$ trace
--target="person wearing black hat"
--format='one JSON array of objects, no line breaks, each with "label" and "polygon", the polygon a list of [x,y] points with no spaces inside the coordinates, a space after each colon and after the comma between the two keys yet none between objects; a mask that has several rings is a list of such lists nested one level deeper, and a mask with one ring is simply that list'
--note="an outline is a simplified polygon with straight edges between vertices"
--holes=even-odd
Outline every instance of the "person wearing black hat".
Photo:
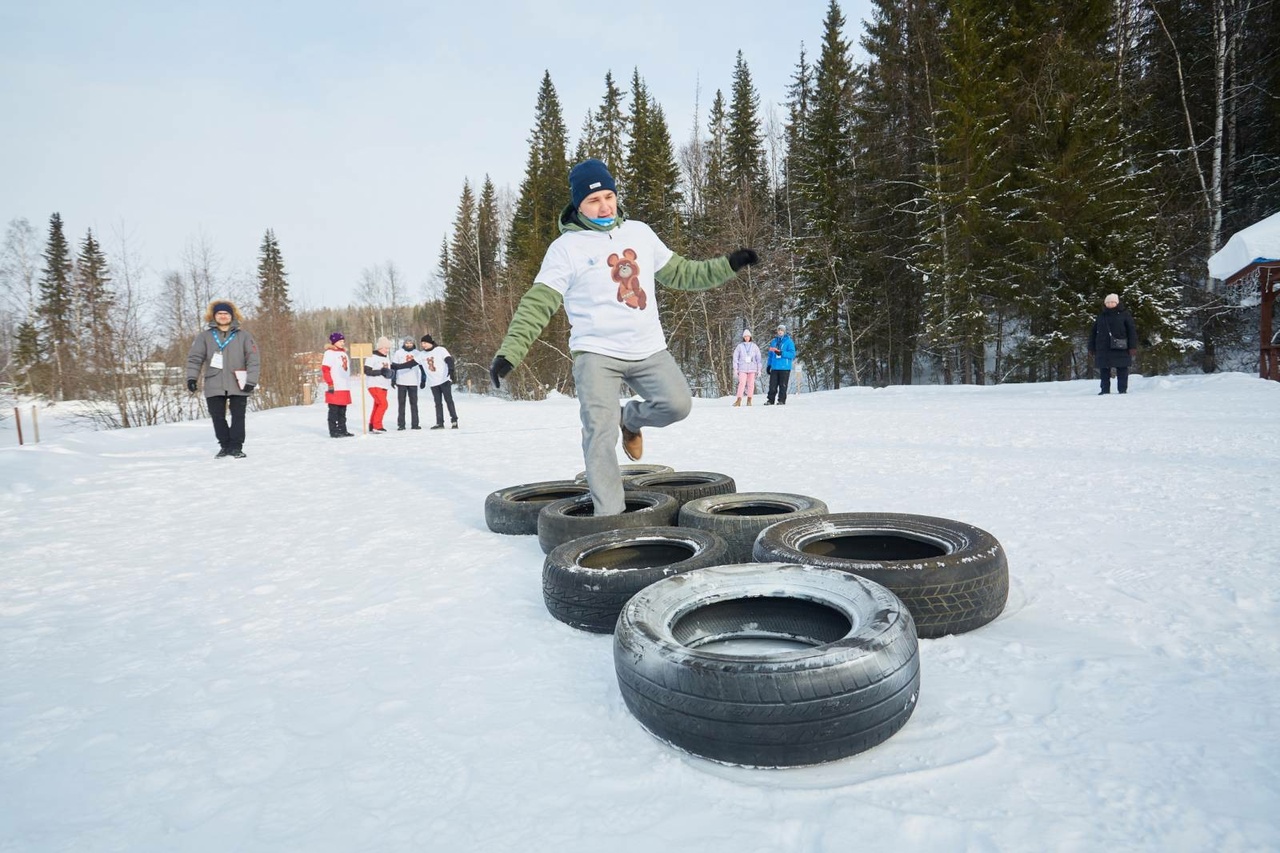
[{"label": "person wearing black hat", "polygon": [[[231,300],[219,299],[209,303],[204,316],[206,327],[195,339],[188,355],[186,376],[187,388],[193,394],[197,392],[198,382],[203,372],[205,398],[220,449],[215,458],[244,458],[245,418],[248,397],[253,393],[259,380],[260,364],[259,351],[251,334],[241,326],[241,316]],[[230,412],[230,424],[226,419]]]},{"label": "person wearing black hat", "polygon": [[[757,252],[746,247],[706,261],[687,260],[669,249],[646,223],[627,219],[619,206],[616,183],[604,162],[587,158],[569,171],[570,203],[559,216],[560,236],[549,246],[534,282],[521,300],[489,371],[495,387],[520,363],[557,310],[563,307],[569,321],[574,382],[580,408],[586,475],[595,515],[621,514],[625,508],[621,473],[616,451],[620,429],[624,454],[638,461],[643,451],[642,428],[666,426],[688,417],[692,405],[689,384],[667,347],[658,312],[656,284],[686,292],[710,289],[732,280],[742,268],[759,262]],[[619,411],[618,394],[623,381],[641,398],[630,400]]]},{"label": "person wearing black hat", "polygon": [[328,423],[330,438],[355,437],[346,427],[347,408],[353,403],[350,391],[350,363],[344,334],[336,331],[329,335],[329,344],[326,348],[322,362],[322,377],[326,385],[325,399],[328,406]]},{"label": "person wearing black hat", "polygon": [[426,373],[426,381],[431,387],[434,402],[436,421],[432,429],[444,429],[443,410],[446,403],[450,416],[452,429],[458,429],[458,421],[451,390],[455,376],[454,359],[446,348],[435,343],[431,334],[425,334],[421,337],[418,358]]},{"label": "person wearing black hat", "polygon": [[[397,429],[401,431],[406,430],[406,400],[411,413],[411,429],[421,430],[418,406],[418,391],[426,386],[426,372],[416,357],[415,342],[410,335],[403,340],[402,350],[392,356],[392,383],[397,389],[398,410],[397,417]],[[402,359],[399,363],[393,360],[397,358]]]}]

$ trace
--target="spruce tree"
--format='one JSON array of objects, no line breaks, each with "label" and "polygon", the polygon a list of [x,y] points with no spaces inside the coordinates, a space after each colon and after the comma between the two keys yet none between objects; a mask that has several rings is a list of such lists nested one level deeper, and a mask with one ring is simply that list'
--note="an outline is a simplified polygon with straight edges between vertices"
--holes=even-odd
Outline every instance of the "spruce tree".
[{"label": "spruce tree", "polygon": [[75,291],[80,328],[76,330],[79,343],[78,352],[79,375],[87,380],[86,384],[93,390],[101,390],[102,384],[99,380],[114,370],[119,370],[111,313],[115,298],[109,287],[111,279],[107,258],[90,228],[81,244],[74,271]]},{"label": "spruce tree", "polygon": [[578,135],[578,140],[574,150],[573,161],[579,162],[585,159],[598,156],[597,152],[599,149],[598,134],[593,113],[589,110],[584,119]]},{"label": "spruce tree", "polygon": [[856,365],[851,365],[848,357],[853,320],[848,314],[850,303],[859,284],[859,273],[853,253],[851,230],[856,214],[855,166],[850,93],[854,80],[848,44],[843,35],[844,16],[835,0],[831,0],[824,24],[823,47],[815,67],[812,109],[800,150],[790,154],[802,160],[805,179],[795,190],[803,197],[807,212],[805,232],[797,242],[797,255],[802,277],[797,309],[802,314],[807,364],[820,381],[839,388],[851,367],[857,381]]},{"label": "spruce tree", "polygon": [[[526,166],[508,236],[506,254],[508,279],[514,292],[506,292],[501,315],[495,318],[495,325],[505,329],[521,296],[532,285],[547,247],[559,235],[559,216],[569,202],[568,183],[567,136],[560,103],[550,75],[546,72],[539,89]],[[568,327],[562,312],[558,311],[528,356],[522,369],[512,374],[510,383],[503,383],[514,395],[541,397],[549,387],[565,393],[572,388],[572,362],[567,350]]]},{"label": "spruce tree", "polygon": [[546,71],[538,93],[534,127],[529,139],[529,148],[524,177],[520,186],[508,241],[508,260],[519,279],[527,280],[535,272],[547,246],[558,234],[558,216],[569,200],[567,184],[568,165],[567,152],[567,136],[560,104],[550,74]]},{"label": "spruce tree", "polygon": [[590,158],[599,159],[607,165],[620,184],[626,183],[625,156],[627,133],[629,118],[622,111],[622,91],[618,88],[610,70],[605,77],[605,92],[598,107],[588,112],[583,122],[575,149],[573,159],[575,163]]},{"label": "spruce tree", "polygon": [[679,187],[680,174],[663,109],[650,97],[646,85],[637,70],[632,74],[631,135],[626,157],[625,182],[619,181],[620,195],[628,216],[646,222],[668,241],[676,241],[680,230],[679,213],[681,198]]},{"label": "spruce tree", "polygon": [[[442,238],[437,260],[436,277],[441,287],[441,294],[447,294],[450,287],[450,279],[453,268],[453,262],[450,250],[450,239],[447,235]],[[445,303],[445,323],[448,324],[448,302],[447,295],[441,295]]]},{"label": "spruce tree", "polygon": [[43,349],[51,354],[51,370],[42,390],[55,400],[65,400],[74,384],[71,380],[72,362],[71,351],[76,331],[73,326],[74,296],[71,279],[72,267],[69,245],[64,234],[62,218],[58,212],[51,214],[44,256],[45,263],[40,282],[40,301],[38,312]]},{"label": "spruce tree", "polygon": [[458,347],[470,345],[466,331],[474,327],[467,319],[481,314],[483,310],[484,292],[481,251],[479,240],[476,203],[469,181],[464,181],[454,219],[453,233],[442,267],[444,274],[445,327],[440,332]]},{"label": "spruce tree", "polygon": [[1057,22],[1038,40],[1042,47],[1036,54],[1042,74],[1035,82],[1042,106],[1026,133],[1026,223],[1020,244],[1031,249],[1022,259],[1035,278],[1020,290],[1018,301],[1033,331],[1026,344],[1040,365],[1030,365],[1029,377],[1070,378],[1083,355],[1089,329],[1106,293],[1116,291],[1133,314],[1144,339],[1153,344],[1144,356],[1149,364],[1173,355],[1173,339],[1183,322],[1173,281],[1164,273],[1169,249],[1160,232],[1157,200],[1149,171],[1139,168],[1129,153],[1134,144],[1124,128],[1106,43],[1109,20],[1104,7],[1090,16],[1081,9]]},{"label": "spruce tree", "polygon": [[491,289],[497,286],[501,244],[501,224],[496,189],[490,177],[486,174],[479,198],[477,212],[477,238],[479,243],[480,269],[481,279],[487,289]]},{"label": "spruce tree", "polygon": [[257,293],[258,309],[252,332],[259,349],[260,366],[259,389],[250,399],[253,404],[262,408],[299,404],[302,399],[302,386],[305,382],[304,368],[295,357],[297,334],[289,290],[289,284],[281,249],[273,230],[267,228],[260,246],[257,273]]},{"label": "spruce tree", "polygon": [[[773,257],[773,216],[759,114],[759,99],[746,61],[739,50],[735,63],[731,100],[726,114],[723,138],[723,163],[720,200],[707,211],[714,242],[704,243],[705,254],[721,254],[743,246],[755,247],[767,260]],[[748,268],[726,285],[702,296],[701,301],[706,308],[706,347],[716,384],[727,392],[732,385],[731,356],[743,328],[768,322],[768,314],[779,314],[776,296],[768,288],[768,263]]]},{"label": "spruce tree", "polygon": [[622,112],[622,102],[623,94],[616,84],[610,70],[605,77],[605,91],[602,100],[593,117],[596,134],[596,143],[591,155],[601,160],[611,169],[621,169],[625,161],[625,149],[627,133],[628,117]]},{"label": "spruce tree", "polygon": [[793,188],[804,183],[803,164],[803,140],[807,132],[812,95],[812,70],[802,43],[799,59],[788,88],[787,119],[784,129],[784,139],[785,153],[781,186],[777,189],[780,200],[778,207],[783,218],[782,229],[789,239],[795,237],[798,217],[802,214],[800,196],[793,193]]},{"label": "spruce tree", "polygon": [[704,207],[708,217],[714,218],[713,212],[723,208],[730,196],[731,179],[729,175],[727,142],[728,132],[728,119],[726,103],[721,91],[717,89],[708,114],[708,137],[706,147],[706,185],[704,193],[705,200]]},{"label": "spruce tree", "polygon": [[736,58],[726,140],[726,163],[728,176],[738,203],[758,207],[762,206],[768,187],[759,114],[759,99],[743,54],[739,51]]},{"label": "spruce tree", "polygon": [[1016,258],[1022,247],[1011,227],[1020,214],[1022,192],[1015,182],[1021,143],[1013,134],[1018,123],[1008,113],[1016,95],[1011,23],[986,0],[951,0],[949,20],[943,38],[947,65],[940,77],[936,117],[929,130],[931,141],[925,172],[927,203],[923,213],[925,248],[918,261],[925,278],[923,336],[946,382],[984,382],[985,348],[991,334],[988,305],[992,300],[1003,303],[1012,299],[1011,269],[1019,270],[1025,280],[1027,267]]},{"label": "spruce tree", "polygon": [[36,323],[29,317],[16,327],[13,354],[15,387],[30,393],[34,391],[42,356],[39,340],[39,333]]},{"label": "spruce tree", "polygon": [[489,358],[499,345],[505,326],[503,322],[509,315],[504,309],[499,288],[501,257],[501,221],[496,189],[490,177],[486,174],[476,206],[475,223],[478,269],[477,289],[471,300],[470,314],[461,316],[455,315],[455,322],[463,323],[461,327],[454,325],[449,333],[449,346],[454,355],[460,382],[474,380],[482,385],[488,381],[487,368]]},{"label": "spruce tree", "polygon": [[864,336],[862,348],[867,354],[871,383],[912,382],[918,340],[924,280],[919,262],[921,221],[927,208],[925,163],[932,159],[935,82],[943,67],[936,35],[939,30],[937,0],[877,0],[862,42],[869,59],[858,81],[854,111],[862,205],[855,243],[866,283],[875,303],[883,308],[874,335]]},{"label": "spruce tree", "polygon": [[257,271],[258,283],[258,307],[261,314],[285,317],[292,315],[292,308],[286,271],[278,242],[272,229],[267,229],[260,247]]}]

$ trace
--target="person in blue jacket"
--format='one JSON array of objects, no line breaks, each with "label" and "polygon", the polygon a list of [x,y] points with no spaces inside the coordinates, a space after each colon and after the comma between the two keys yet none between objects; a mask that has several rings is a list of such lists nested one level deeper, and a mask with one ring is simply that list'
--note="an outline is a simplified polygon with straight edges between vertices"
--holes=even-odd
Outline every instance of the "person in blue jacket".
[{"label": "person in blue jacket", "polygon": [[771,339],[767,347],[768,352],[766,369],[769,376],[768,394],[765,405],[786,404],[789,378],[796,352],[794,342],[787,332],[785,325],[777,326],[775,337]]}]

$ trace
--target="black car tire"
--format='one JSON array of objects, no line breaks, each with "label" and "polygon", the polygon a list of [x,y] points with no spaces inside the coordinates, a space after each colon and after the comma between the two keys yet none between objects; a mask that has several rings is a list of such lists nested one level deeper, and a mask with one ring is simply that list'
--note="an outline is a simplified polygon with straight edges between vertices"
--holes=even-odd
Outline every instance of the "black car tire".
[{"label": "black car tire", "polygon": [[730,476],[719,473],[703,471],[671,471],[637,476],[624,481],[624,488],[628,490],[656,491],[670,495],[675,498],[680,506],[689,501],[701,497],[734,493],[736,489],[736,483]]},{"label": "black car tire", "polygon": [[485,498],[485,519],[490,530],[496,533],[511,535],[530,535],[537,533],[537,518],[541,508],[554,501],[587,494],[586,484],[565,480],[558,480],[519,485],[497,490]]},{"label": "black car tire", "polygon": [[[624,482],[638,476],[656,473],[667,473],[675,470],[670,466],[653,463],[628,463],[619,466]],[[586,471],[580,471],[574,478],[575,482],[586,483]]]},{"label": "black car tire", "polygon": [[911,611],[920,638],[932,638],[971,631],[990,622],[1002,612],[1008,596],[1009,583],[1007,559],[1003,548],[992,534],[963,522],[929,516],[889,513],[841,513],[781,522],[760,533],[752,553],[758,561],[782,561],[848,571],[880,583],[897,594]]},{"label": "black car tire", "polygon": [[711,531],[724,537],[729,547],[729,563],[752,562],[754,542],[761,531],[775,523],[796,518],[827,514],[829,509],[823,501],[803,495],[767,492],[738,492],[697,498],[683,504],[678,514],[679,526]]},{"label": "black car tire", "polygon": [[644,527],[601,532],[573,539],[554,548],[545,558],[542,577],[544,603],[553,617],[573,627],[597,633],[611,633],[624,604],[640,590],[663,578],[701,568],[725,563],[728,547],[723,538],[713,532],[681,527]]},{"label": "black car tire", "polygon": [[641,491],[628,491],[624,493],[625,508],[622,514],[595,517],[592,497],[588,494],[551,502],[542,508],[537,517],[537,535],[543,552],[548,553],[561,544],[580,537],[609,530],[662,526],[674,526],[678,505],[671,496],[655,492]]},{"label": "black car tire", "polygon": [[[910,613],[894,595],[878,584],[845,572],[774,563],[729,565],[699,569],[657,582],[637,593],[622,609],[614,634],[614,667],[624,702],[643,727],[660,739],[696,755],[727,764],[764,767],[784,767],[817,764],[844,758],[879,744],[901,729],[917,706],[920,678],[918,645]],[[750,654],[744,649],[715,649],[726,642],[787,642],[786,649]]]}]

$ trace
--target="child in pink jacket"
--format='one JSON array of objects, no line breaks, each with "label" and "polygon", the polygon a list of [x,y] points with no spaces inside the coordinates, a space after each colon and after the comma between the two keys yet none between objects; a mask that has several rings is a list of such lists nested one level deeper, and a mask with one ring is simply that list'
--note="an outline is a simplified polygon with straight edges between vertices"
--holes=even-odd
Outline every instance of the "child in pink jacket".
[{"label": "child in pink jacket", "polygon": [[750,330],[744,330],[742,343],[738,344],[733,354],[733,368],[738,378],[737,393],[733,406],[737,407],[741,405],[743,394],[745,389],[747,405],[751,407],[757,374],[759,373],[762,362],[762,353],[758,346],[753,342]]}]

